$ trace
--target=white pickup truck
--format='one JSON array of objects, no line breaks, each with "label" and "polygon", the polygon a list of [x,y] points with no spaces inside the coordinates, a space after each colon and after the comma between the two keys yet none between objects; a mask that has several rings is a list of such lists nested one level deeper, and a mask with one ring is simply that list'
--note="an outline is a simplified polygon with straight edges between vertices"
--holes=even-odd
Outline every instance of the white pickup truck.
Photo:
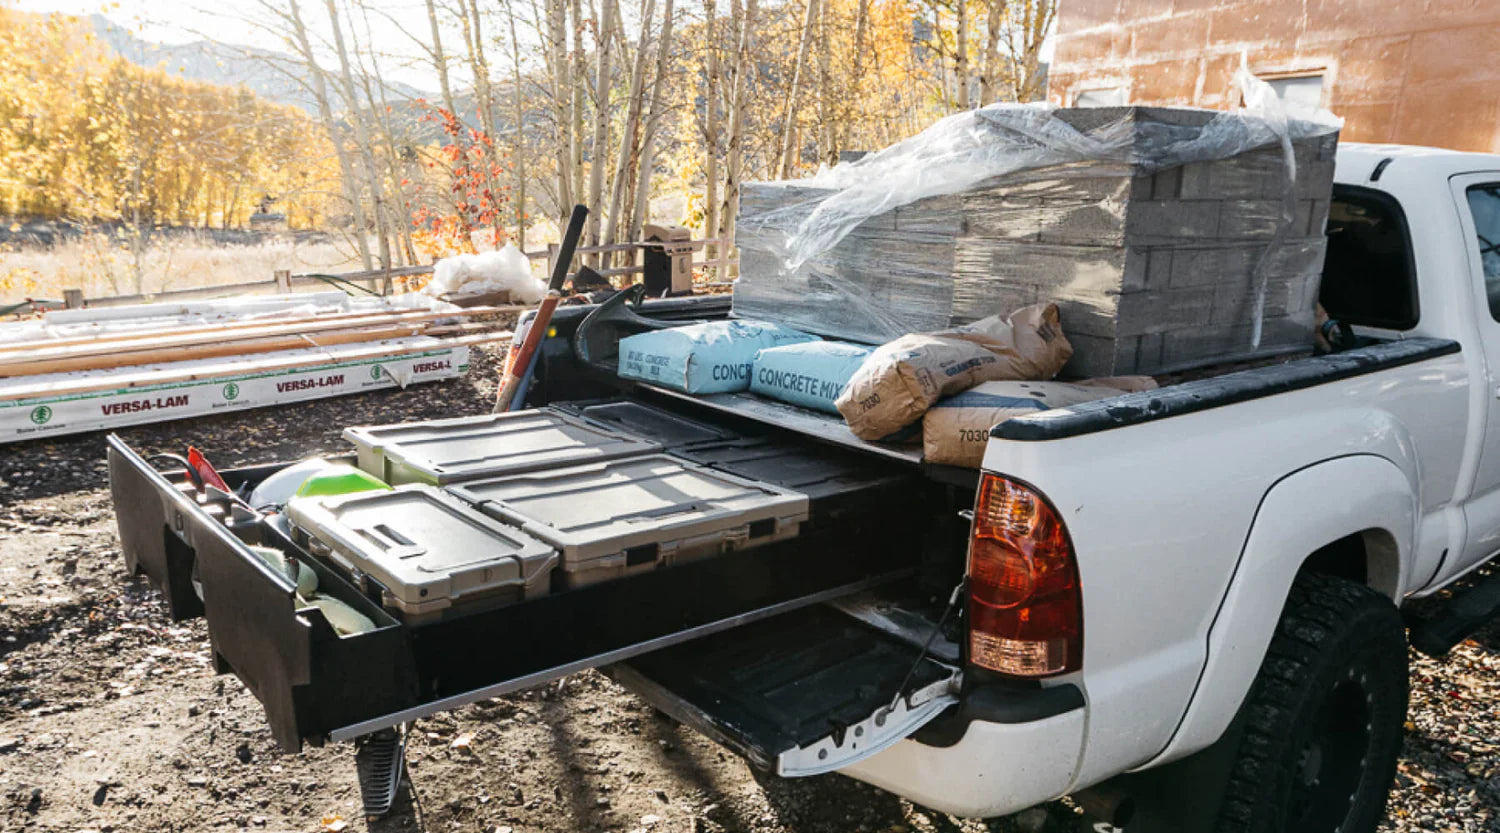
[{"label": "white pickup truck", "polygon": [[[605,368],[621,329],[725,314],[722,297],[650,302],[605,321],[594,308],[563,308],[555,320],[526,401],[647,437],[682,458],[808,493],[812,518],[796,540],[432,623],[406,624],[320,566],[324,587],[364,612],[378,627],[343,639],[243,542],[268,545],[315,564],[278,523],[156,468],[111,437],[111,478],[126,560],[165,593],[174,618],[206,615],[220,671],[234,671],[263,702],[275,737],[288,749],[329,740],[358,740],[372,791],[400,777],[398,728],[427,714],[598,666],[660,708],[783,777],[838,770],[936,810],[972,818],[1004,815],[1069,794],[1091,815],[1131,830],[1375,831],[1401,748],[1408,684],[1404,601],[1466,583],[1438,617],[1411,626],[1413,645],[1440,654],[1500,612],[1500,579],[1477,572],[1500,548],[1500,156],[1348,144],[1340,146],[1322,294],[1331,350],[1166,383],[1162,388],[1011,420],[993,428],[981,473],[925,465],[908,451],[861,444],[836,419],[733,394],[694,398],[620,380]],[[225,473],[230,487],[248,489],[277,466]]]}]

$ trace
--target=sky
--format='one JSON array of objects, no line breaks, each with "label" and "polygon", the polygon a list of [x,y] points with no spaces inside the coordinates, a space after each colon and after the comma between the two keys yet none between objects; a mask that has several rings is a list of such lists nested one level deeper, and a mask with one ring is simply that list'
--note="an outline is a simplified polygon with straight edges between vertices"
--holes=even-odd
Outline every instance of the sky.
[{"label": "sky", "polygon": [[[257,6],[254,0],[244,0],[231,4],[206,0],[16,0],[15,6],[21,10],[37,12],[60,12],[84,16],[101,13],[118,25],[128,28],[140,39],[164,43],[185,43],[206,38],[223,43],[286,51],[287,47],[276,36],[245,21]],[[438,87],[431,69],[419,65],[419,51],[401,29],[425,35],[429,30],[423,0],[381,0],[377,6],[397,22],[392,22],[378,15],[370,15],[370,25],[377,47],[392,57],[381,64],[385,77],[428,90]],[[322,2],[309,0],[304,5],[303,13],[311,28],[326,24]],[[225,11],[225,6],[244,10]]]},{"label": "sky", "polygon": [[[117,24],[128,28],[144,40],[165,43],[184,43],[207,38],[221,43],[289,51],[277,36],[246,22],[246,15],[254,15],[257,0],[240,0],[232,4],[207,0],[13,0],[20,9],[39,12],[61,12],[80,15],[101,13]],[[424,54],[402,30],[415,33],[424,38],[429,31],[424,0],[378,0],[369,4],[378,7],[386,16],[372,14],[369,19],[372,39],[383,55],[381,66],[383,77],[429,91],[439,88],[434,72],[424,62]],[[327,30],[322,1],[304,0],[303,14],[311,28]],[[467,84],[461,61],[450,64],[455,85]],[[1050,61],[1054,41],[1050,36],[1042,46],[1042,60]],[[445,43],[454,44],[459,40],[458,32],[445,33]],[[334,62],[331,54],[323,54],[318,61],[327,67]],[[249,11],[226,11],[221,7],[232,5]]]}]

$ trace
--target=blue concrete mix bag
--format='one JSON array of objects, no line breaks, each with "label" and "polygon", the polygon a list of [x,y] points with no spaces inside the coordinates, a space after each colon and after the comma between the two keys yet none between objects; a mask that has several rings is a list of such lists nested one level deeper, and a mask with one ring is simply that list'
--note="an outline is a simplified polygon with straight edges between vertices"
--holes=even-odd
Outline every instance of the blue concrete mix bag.
[{"label": "blue concrete mix bag", "polygon": [[808,408],[838,414],[835,402],[849,380],[874,349],[867,346],[829,341],[813,341],[763,349],[755,356],[749,390],[760,395]]},{"label": "blue concrete mix bag", "polygon": [[721,393],[747,390],[750,385],[754,357],[760,350],[795,343],[816,341],[818,337],[770,323],[735,319],[711,322],[642,333],[624,338],[619,343],[619,376],[634,379],[690,393]]}]

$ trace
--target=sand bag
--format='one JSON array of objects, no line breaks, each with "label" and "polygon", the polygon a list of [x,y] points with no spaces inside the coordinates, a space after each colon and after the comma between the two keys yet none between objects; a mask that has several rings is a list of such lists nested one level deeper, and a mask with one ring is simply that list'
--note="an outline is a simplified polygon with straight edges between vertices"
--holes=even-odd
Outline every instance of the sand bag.
[{"label": "sand bag", "polygon": [[990,430],[995,425],[1018,416],[1120,395],[1127,392],[1154,389],[1157,384],[1150,377],[1138,376],[1088,380],[1078,383],[1015,381],[986,382],[952,396],[941,399],[922,417],[924,461],[931,463],[977,468],[981,465]]},{"label": "sand bag", "polygon": [[815,341],[817,337],[769,323],[741,320],[726,320],[641,333],[619,341],[619,375],[690,393],[720,393],[746,390],[749,386],[754,357],[760,350],[795,343]]},{"label": "sand bag", "polygon": [[882,439],[917,421],[941,396],[953,394],[988,380],[1050,380],[1072,356],[1072,348],[1063,333],[1056,304],[1026,306],[1007,317],[995,315],[949,331],[904,336],[876,349],[851,379],[835,404],[855,435],[868,440]]},{"label": "sand bag", "polygon": [[834,403],[850,379],[874,349],[868,346],[828,341],[813,341],[760,350],[753,362],[750,390],[760,395],[808,408],[838,414]]}]

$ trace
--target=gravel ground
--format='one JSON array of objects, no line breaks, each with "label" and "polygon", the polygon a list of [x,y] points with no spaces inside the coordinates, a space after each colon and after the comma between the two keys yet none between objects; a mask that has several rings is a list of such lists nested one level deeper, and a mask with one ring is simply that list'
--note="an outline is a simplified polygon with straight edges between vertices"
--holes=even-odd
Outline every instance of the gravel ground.
[{"label": "gravel ground", "polygon": [[[535,691],[492,700],[418,723],[409,751],[414,787],[385,820],[361,819],[351,748],[340,744],[284,756],[274,748],[257,702],[233,676],[214,677],[202,621],[172,625],[155,591],[123,571],[106,484],[103,436],[88,435],[0,448],[0,783],[0,831],[319,830],[661,833],[891,831],[1063,831],[1082,829],[1068,807],[1059,803],[1016,818],[978,822],[941,816],[839,775],[785,781],[758,776],[740,759],[666,718],[598,674],[584,673]],[[1500,832],[1500,628],[1490,628],[1440,663],[1413,655],[1413,700],[1403,758],[1385,830]],[[148,452],[179,451],[191,441],[226,467],[346,450],[339,436],[342,426],[486,412],[493,393],[495,356],[478,354],[468,379],[300,405],[123,430],[130,443]]]}]

